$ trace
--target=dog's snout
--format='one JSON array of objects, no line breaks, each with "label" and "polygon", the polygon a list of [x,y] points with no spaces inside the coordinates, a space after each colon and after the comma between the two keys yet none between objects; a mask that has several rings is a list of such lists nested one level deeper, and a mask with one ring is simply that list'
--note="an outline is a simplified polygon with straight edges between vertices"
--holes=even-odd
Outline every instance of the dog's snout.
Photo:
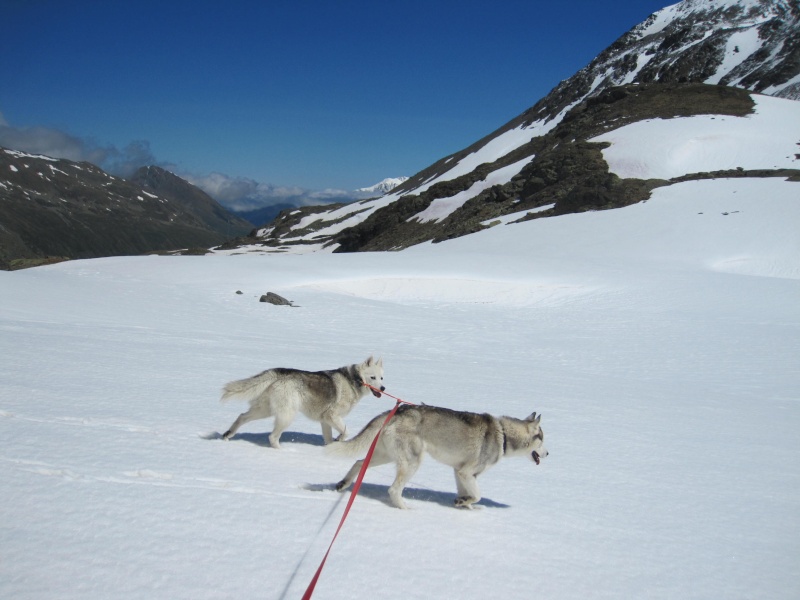
[{"label": "dog's snout", "polygon": [[380,389],[382,392],[385,391],[386,387],[385,389],[385,386],[381,385],[380,388]]}]

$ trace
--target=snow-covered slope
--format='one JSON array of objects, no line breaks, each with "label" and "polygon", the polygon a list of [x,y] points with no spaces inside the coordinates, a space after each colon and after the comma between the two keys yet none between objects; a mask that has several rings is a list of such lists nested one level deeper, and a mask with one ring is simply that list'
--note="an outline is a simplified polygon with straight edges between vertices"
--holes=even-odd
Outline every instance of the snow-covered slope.
[{"label": "snow-covered slope", "polygon": [[[514,199],[514,182],[529,182],[524,170],[542,149],[536,142],[555,131],[569,113],[600,97],[613,86],[657,83],[675,85],[693,82],[734,87],[790,99],[800,99],[800,9],[796,3],[783,0],[686,0],[658,11],[614,42],[585,68],[562,82],[529,110],[466,149],[438,161],[379,199],[314,213],[315,226],[308,228],[310,222],[293,220],[288,214],[259,233],[269,245],[292,251],[291,245],[301,242],[303,253],[315,242],[329,250],[382,249],[408,246],[422,239],[446,239],[476,230],[471,214],[454,216],[457,226],[429,227],[424,231],[403,225],[414,218],[421,223],[442,222],[444,205],[452,212],[471,201],[485,207],[487,219],[504,218],[507,207],[499,210],[490,188],[501,189],[501,199]],[[390,241],[374,242],[376,231],[392,227],[401,227],[411,231],[396,234]],[[796,114],[780,127],[791,129],[800,119]],[[699,113],[714,114],[714,110],[698,108]],[[570,137],[559,137],[558,143],[569,143]],[[795,147],[785,150],[788,156],[795,155]],[[343,244],[342,231],[348,239]]]},{"label": "snow-covered slope", "polygon": [[797,4],[784,0],[685,0],[658,11],[617,40],[582,70],[563,82],[522,116],[503,127],[485,143],[439,175],[423,184],[429,186],[438,181],[453,179],[483,162],[491,162],[552,129],[568,111],[586,98],[610,87],[632,83],[665,82],[697,82],[735,86],[765,94],[800,100],[800,9]]},{"label": "snow-covered slope", "polygon": [[[591,122],[591,128],[607,132],[588,138],[587,142],[608,145],[602,150],[603,168],[622,179],[661,180],[647,185],[673,185],[684,178],[800,176],[800,102],[755,94],[750,98],[745,94],[751,112],[737,116],[730,114],[704,114],[682,117],[633,120],[626,125],[612,113],[605,122]],[[503,223],[513,228],[516,221],[541,215],[560,214],[551,203],[559,200],[568,201],[570,196],[561,191],[526,198],[526,180],[534,180],[552,168],[546,165],[538,167],[534,157],[525,157],[492,170],[483,163],[485,175],[463,190],[441,195],[404,215],[407,228],[429,223],[437,225],[447,219],[458,220],[458,212],[473,203],[482,193],[495,210],[483,219],[485,225]],[[340,239],[341,234],[380,217],[380,211],[412,197],[397,191],[378,199],[339,207],[335,210],[316,212],[286,224],[277,222],[281,226],[278,252],[332,251],[339,245],[330,241]],[[236,249],[236,252],[275,252],[275,246],[257,245]],[[494,141],[508,143],[510,147],[517,143],[510,132]],[[658,100],[667,94],[658,87],[651,95]],[[551,161],[565,163],[577,159],[555,156]],[[464,160],[476,165],[489,156]],[[505,196],[504,205],[497,200],[498,188]],[[743,178],[725,185],[746,185]],[[557,183],[561,175],[554,174],[552,179]],[[269,237],[272,232],[268,229],[262,233]],[[717,88],[707,88],[715,96]],[[389,221],[391,227],[401,226]]]},{"label": "snow-covered slope", "polygon": [[753,96],[756,104],[754,113],[745,117],[737,117],[704,115],[695,117],[642,121],[616,129],[592,139],[593,142],[605,142],[611,145],[602,152],[611,171],[623,178],[656,179],[674,179],[690,173],[711,172],[736,169],[755,170],[800,169],[800,103],[766,96]]},{"label": "snow-covered slope", "polygon": [[[117,599],[297,598],[302,594],[331,540],[347,498],[332,489],[351,463],[323,454],[319,426],[299,416],[284,435],[282,450],[268,448],[269,420],[250,423],[228,443],[218,437],[244,407],[217,402],[222,384],[276,366],[324,370],[379,355],[385,359],[387,391],[408,401],[511,416],[540,412],[550,456],[538,466],[520,459],[504,460],[479,478],[484,498],[475,511],[456,511],[453,472],[432,460],[425,462],[406,490],[409,512],[385,504],[394,471],[387,466],[371,469],[320,578],[314,598],[477,598],[619,599],[795,598],[800,561],[800,370],[800,252],[798,184],[778,177],[688,181],[655,189],[650,200],[615,210],[564,215],[489,229],[442,244],[423,244],[395,253],[106,258],[0,273],[0,472],[0,598]],[[393,403],[369,397],[346,418],[352,433]],[[257,302],[269,290],[295,301],[296,309]],[[638,168],[655,172],[660,156],[643,153]]]}]

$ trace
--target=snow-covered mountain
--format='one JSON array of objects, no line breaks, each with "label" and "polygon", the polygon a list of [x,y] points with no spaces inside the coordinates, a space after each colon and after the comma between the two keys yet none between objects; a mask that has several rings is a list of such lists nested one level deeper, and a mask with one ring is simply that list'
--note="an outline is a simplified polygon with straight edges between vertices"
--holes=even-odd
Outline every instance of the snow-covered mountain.
[{"label": "snow-covered mountain", "polygon": [[[476,143],[431,165],[381,198],[327,210],[287,211],[259,232],[259,244],[287,251],[296,245],[332,251],[381,250],[401,248],[428,240],[439,241],[471,233],[500,222],[621,206],[648,198],[653,187],[672,183],[667,180],[651,182],[609,171],[596,136],[609,130],[641,121],[713,115],[730,125],[751,118],[757,102],[751,91],[792,100],[800,97],[800,6],[786,0],[686,0],[658,11],[618,39],[587,66],[564,81],[531,108]],[[796,169],[796,141],[785,129],[798,122],[797,103],[780,109],[788,121],[775,125],[781,138],[781,161],[762,164],[746,159],[750,140],[730,134],[729,143],[739,145],[738,160],[719,165],[687,163],[683,175],[731,170],[740,177],[745,170]],[[680,127],[687,137],[678,144],[700,147],[707,141]],[[763,103],[758,110],[771,111]]]},{"label": "snow-covered mountain", "polygon": [[356,189],[355,191],[362,194],[379,195],[383,195],[388,193],[409,179],[409,177],[401,176],[402,177],[390,178],[386,178],[378,183],[371,186]]}]

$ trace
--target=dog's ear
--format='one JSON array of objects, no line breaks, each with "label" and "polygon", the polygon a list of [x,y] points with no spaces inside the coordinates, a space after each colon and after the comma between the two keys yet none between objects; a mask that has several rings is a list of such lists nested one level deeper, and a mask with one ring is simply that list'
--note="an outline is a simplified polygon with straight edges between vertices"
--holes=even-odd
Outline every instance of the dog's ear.
[{"label": "dog's ear", "polygon": [[377,361],[377,366],[382,368],[383,366],[383,360],[381,356]]},{"label": "dog's ear", "polygon": [[370,356],[364,361],[364,365],[369,366],[371,366],[373,362],[373,356]]},{"label": "dog's ear", "polygon": [[540,414],[537,418],[537,415],[535,411],[528,417],[527,417],[526,421],[530,421],[537,424],[539,423],[541,419],[541,415]]}]

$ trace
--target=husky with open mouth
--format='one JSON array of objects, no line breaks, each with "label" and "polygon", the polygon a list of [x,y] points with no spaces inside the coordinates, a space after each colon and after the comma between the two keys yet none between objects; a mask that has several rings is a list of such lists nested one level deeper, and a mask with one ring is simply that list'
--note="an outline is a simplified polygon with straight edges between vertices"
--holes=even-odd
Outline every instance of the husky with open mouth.
[{"label": "husky with open mouth", "polygon": [[[438,461],[454,468],[458,495],[454,502],[457,507],[469,508],[481,498],[476,477],[504,457],[516,456],[527,457],[538,465],[548,452],[543,445],[544,434],[540,426],[541,415],[537,416],[535,412],[525,419],[474,413],[424,405],[402,405],[380,434],[370,465],[374,466],[394,462],[397,470],[396,478],[388,490],[392,504],[399,508],[407,508],[402,498],[403,489],[419,467],[425,451]],[[358,435],[347,441],[338,441],[328,446],[325,451],[342,456],[356,456],[365,454],[387,417],[388,411],[371,420]],[[364,460],[358,460],[336,487],[341,492],[352,483],[360,471]]]}]

